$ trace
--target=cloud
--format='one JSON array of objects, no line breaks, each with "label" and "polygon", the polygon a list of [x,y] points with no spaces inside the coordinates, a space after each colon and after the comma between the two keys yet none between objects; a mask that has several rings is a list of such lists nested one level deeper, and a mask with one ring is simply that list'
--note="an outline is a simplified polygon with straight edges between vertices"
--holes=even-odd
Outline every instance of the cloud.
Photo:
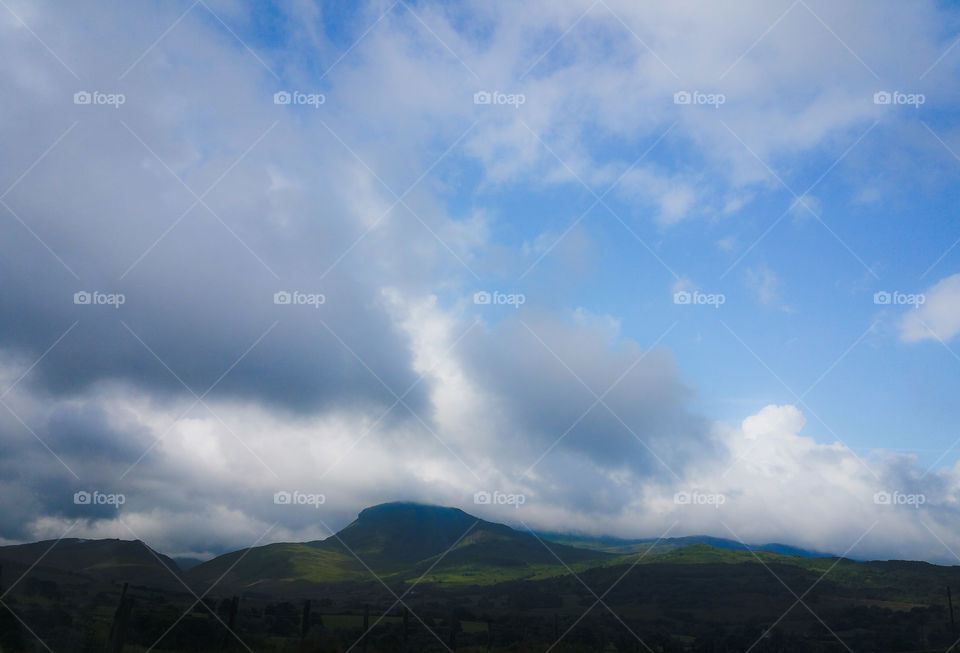
[{"label": "cloud", "polygon": [[656,207],[655,220],[662,225],[669,226],[687,218],[699,200],[698,191],[691,181],[682,176],[670,177],[658,173],[648,168],[634,168],[623,177],[618,188],[623,195],[632,198],[641,198]]},{"label": "cloud", "polygon": [[737,244],[736,238],[732,236],[726,236],[716,241],[716,245],[721,251],[725,252],[729,252],[733,251]]},{"label": "cloud", "polygon": [[[849,556],[869,558],[916,558],[948,562],[955,561],[949,549],[929,537],[930,524],[949,547],[956,538],[948,532],[960,517],[955,504],[960,471],[956,466],[935,471],[922,469],[913,457],[877,451],[865,460],[839,442],[823,445],[801,434],[805,419],[796,406],[768,406],[744,420],[738,428],[718,427],[717,435],[730,455],[719,464],[702,467],[697,475],[689,477],[687,488],[722,494],[728,499],[719,510],[708,507],[685,506],[671,513],[684,517],[683,527],[686,532],[710,531],[739,537],[749,542],[767,542],[790,532],[791,544],[843,554],[851,547]],[[876,498],[877,492],[901,497],[923,495],[922,504],[886,504]]]},{"label": "cloud", "polygon": [[928,339],[933,339],[947,342],[960,332],[960,274],[956,274],[941,280],[922,293],[925,302],[903,316],[900,322],[900,337],[906,342],[915,342]]},{"label": "cloud", "polygon": [[780,281],[778,275],[765,264],[747,269],[745,273],[745,281],[747,288],[751,290],[763,305],[777,305],[782,311],[791,312],[790,307],[782,303],[780,288]]},{"label": "cloud", "polygon": [[[737,212],[775,183],[767,168],[805,169],[804,155],[838,157],[877,116],[872,76],[803,5],[796,5],[771,37],[745,52],[782,10],[763,4],[736,6],[608,1],[589,8],[553,2],[394,5],[361,3],[336,27],[317,5],[278,10],[276,33],[260,34],[250,5],[209,3],[250,47],[249,51],[199,4],[148,50],[183,8],[118,2],[98,9],[13,2],[11,6],[69,65],[79,81],[8,12],[0,12],[0,131],[5,218],[0,227],[0,321],[0,388],[11,411],[0,407],[1,539],[56,537],[78,518],[77,535],[126,537],[124,524],[165,552],[208,553],[246,546],[279,520],[268,540],[321,538],[317,517],[338,528],[369,504],[401,498],[465,506],[478,488],[528,493],[529,524],[655,536],[680,516],[688,532],[725,533],[714,512],[684,511],[672,500],[675,492],[703,488],[730,494],[724,520],[746,538],[775,538],[825,549],[842,550],[874,514],[891,517],[872,550],[933,557],[943,554],[917,531],[914,513],[882,512],[862,496],[921,483],[912,460],[888,456],[873,462],[880,482],[844,447],[804,438],[798,409],[771,407],[730,428],[698,413],[696,390],[668,348],[646,346],[620,330],[629,318],[572,301],[560,291],[593,263],[587,223],[569,226],[601,194],[638,230],[699,229],[698,216]],[[933,3],[905,7],[857,1],[851,8],[814,8],[876,70],[924,69],[942,53],[941,16]],[[561,254],[549,285],[558,302],[531,301],[522,312],[471,304],[473,290],[550,252]],[[929,512],[945,541],[954,545],[953,469],[928,476]],[[956,333],[954,280],[942,293],[934,288],[920,313],[945,339]],[[278,489],[325,493],[323,513],[280,509],[271,499]],[[123,492],[123,509],[77,506],[71,497],[79,489]],[[729,99],[721,108],[674,105],[673,94],[681,89],[723,92]],[[473,104],[473,93],[485,89],[526,95],[522,107]],[[325,94],[321,106],[273,104],[273,94],[283,89]],[[81,90],[124,93],[123,108],[72,103]],[[124,294],[122,308],[73,303],[77,291]],[[761,299],[777,297],[774,273],[758,267],[755,287]],[[277,291],[324,296],[321,304],[274,303]],[[569,222],[541,219],[540,200],[556,202]],[[952,80],[957,65],[945,58],[933,76]],[[654,310],[645,325],[657,335],[669,327]],[[571,189],[587,201],[567,202]]]},{"label": "cloud", "polygon": [[818,198],[811,195],[804,195],[795,199],[791,205],[790,210],[794,217],[794,222],[799,223],[813,219],[818,219],[822,216],[823,210],[823,202]]},{"label": "cloud", "polygon": [[[96,460],[80,451],[58,451],[85,481],[65,482],[54,460],[26,433],[2,456],[6,495],[20,499],[6,503],[1,514],[8,540],[58,537],[77,520],[73,535],[91,537],[131,537],[127,528],[163,551],[205,555],[244,546],[264,536],[264,541],[312,540],[328,535],[325,525],[341,528],[363,507],[386,500],[409,499],[456,506],[496,521],[516,520],[547,531],[559,528],[631,537],[656,536],[674,525],[671,534],[710,534],[752,542],[777,541],[864,558],[919,558],[949,563],[950,551],[929,537],[928,525],[948,547],[955,547],[960,467],[924,471],[912,457],[876,452],[864,460],[840,443],[821,444],[802,434],[805,418],[796,406],[767,406],[735,426],[701,423],[699,439],[689,437],[690,425],[676,424],[684,436],[668,445],[614,400],[611,404],[645,441],[597,438],[611,429],[595,419],[557,443],[525,479],[519,472],[551,445],[551,439],[530,437],[530,417],[538,408],[537,389],[511,401],[462,375],[462,355],[440,355],[450,344],[446,337],[423,345],[421,364],[443,383],[432,383],[435,412],[420,429],[399,428],[347,413],[294,423],[252,406],[215,404],[216,415],[203,410],[175,427],[133,473],[120,482],[109,482],[126,463]],[[525,493],[527,499],[521,515],[472,504],[472,494],[480,489]],[[110,507],[94,510],[71,503],[76,489],[125,493],[126,502],[119,512]],[[273,493],[279,489],[325,494],[322,510],[274,505]],[[160,435],[169,423],[166,410],[151,411],[140,404],[140,420]],[[17,405],[18,413],[42,426],[45,407]],[[878,492],[897,497],[924,496],[920,505],[877,502]],[[137,397],[99,398],[118,412],[137,404]],[[695,497],[723,496],[721,506],[676,500],[680,493]],[[701,452],[680,454],[670,449],[683,443]],[[447,446],[432,446],[427,424]],[[106,436],[122,442],[127,432],[108,429]],[[29,475],[12,474],[15,465],[30,465]],[[627,378],[629,393],[641,392],[636,379]],[[429,308],[413,308],[417,320],[428,317]],[[38,431],[43,438],[55,434],[43,425]],[[654,366],[639,375],[663,372]],[[652,454],[664,454],[662,464]]]}]

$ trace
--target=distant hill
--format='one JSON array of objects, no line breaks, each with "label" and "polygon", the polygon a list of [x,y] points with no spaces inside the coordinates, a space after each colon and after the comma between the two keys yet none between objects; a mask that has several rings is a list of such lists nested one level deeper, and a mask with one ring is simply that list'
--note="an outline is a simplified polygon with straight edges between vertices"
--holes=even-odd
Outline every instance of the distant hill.
[{"label": "distant hill", "polygon": [[733,540],[708,536],[691,536],[672,538],[664,538],[624,539],[606,536],[597,537],[554,533],[544,533],[540,536],[547,540],[581,548],[593,549],[610,553],[622,554],[641,553],[647,551],[651,553],[662,553],[698,544],[704,544],[720,549],[747,551],[764,551],[806,558],[815,558],[836,557],[832,554],[814,551],[779,543],[753,544],[746,544]]},{"label": "distant hill", "polygon": [[6,561],[29,567],[39,560],[38,566],[63,571],[86,574],[105,581],[128,581],[164,587],[171,586],[182,587],[176,577],[182,572],[174,560],[153,550],[140,540],[101,539],[91,540],[72,538],[50,540],[18,545],[0,546],[0,563]]},{"label": "distant hill", "polygon": [[172,558],[183,572],[184,571],[200,564],[205,561],[203,559],[194,557],[172,557]]}]

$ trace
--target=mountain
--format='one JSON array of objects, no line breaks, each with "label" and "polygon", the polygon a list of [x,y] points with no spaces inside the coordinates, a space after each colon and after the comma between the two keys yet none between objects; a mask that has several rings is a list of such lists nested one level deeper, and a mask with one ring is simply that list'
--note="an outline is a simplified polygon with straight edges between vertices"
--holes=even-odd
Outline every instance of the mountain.
[{"label": "mountain", "polygon": [[170,589],[183,589],[178,577],[201,592],[215,584],[223,590],[260,593],[266,595],[303,591],[323,585],[365,582],[405,582],[419,579],[436,584],[489,585],[505,581],[545,579],[593,568],[632,562],[638,554],[645,554],[643,561],[733,561],[719,554],[723,551],[766,551],[796,559],[825,557],[817,553],[778,544],[748,546],[729,540],[704,536],[632,540],[523,532],[505,525],[480,519],[456,508],[395,501],[364,509],[351,524],[324,540],[301,543],[277,543],[231,552],[187,568],[147,547],[142,541],[66,539],[0,547],[0,561],[9,573],[21,573],[39,559],[39,567],[108,582],[122,581]]},{"label": "mountain", "polygon": [[140,540],[99,539],[91,540],[72,538],[66,538],[59,540],[50,540],[18,545],[0,546],[0,563],[12,564],[17,567],[28,567],[37,563],[37,567],[87,575],[103,581],[128,581],[158,586],[177,586],[182,588],[177,578],[181,572],[177,564],[170,558],[153,550]]},{"label": "mountain", "polygon": [[355,554],[370,565],[401,569],[413,563],[437,560],[440,567],[449,565],[451,561],[466,559],[499,565],[514,566],[526,564],[558,564],[557,555],[568,564],[599,557],[597,553],[565,545],[552,546],[554,556],[535,535],[516,530],[505,525],[486,521],[470,515],[459,509],[412,503],[396,502],[383,504],[363,510],[355,521],[334,536],[310,545],[328,550]]},{"label": "mountain", "polygon": [[[131,614],[125,634],[128,650],[223,651],[232,596],[239,596],[239,610],[231,629],[249,649],[282,652],[347,650],[361,642],[370,653],[405,651],[521,651],[557,649],[572,651],[641,651],[638,638],[659,652],[747,651],[946,651],[955,641],[948,588],[960,587],[960,568],[902,561],[860,562],[837,557],[811,558],[693,543],[662,552],[615,555],[546,542],[559,556],[578,556],[565,567],[533,536],[447,508],[395,504],[371,508],[335,537],[317,542],[267,545],[227,554],[198,567],[207,569],[201,604],[181,587],[157,588],[136,575],[158,570],[145,563],[154,554],[140,542],[70,540],[0,548],[0,562],[8,590],[0,616],[0,646],[5,651],[28,651],[34,632],[52,650],[103,650],[120,597],[118,582],[97,581],[94,575],[128,573]],[[399,569],[382,575],[387,591],[347,549],[348,545],[380,564]],[[33,568],[27,562],[49,550],[49,555]],[[428,572],[414,590],[408,582]],[[60,571],[46,563],[73,568]]]},{"label": "mountain", "polygon": [[552,568],[611,558],[606,552],[541,541],[537,536],[472,516],[459,509],[396,501],[361,510],[356,520],[333,536],[314,542],[273,544],[222,555],[187,571],[184,575],[199,587],[223,577],[221,583],[239,588],[265,590],[278,584],[307,581],[312,583],[375,580],[375,576],[387,579],[415,579],[427,573],[430,580],[456,580],[481,584],[533,575]]}]

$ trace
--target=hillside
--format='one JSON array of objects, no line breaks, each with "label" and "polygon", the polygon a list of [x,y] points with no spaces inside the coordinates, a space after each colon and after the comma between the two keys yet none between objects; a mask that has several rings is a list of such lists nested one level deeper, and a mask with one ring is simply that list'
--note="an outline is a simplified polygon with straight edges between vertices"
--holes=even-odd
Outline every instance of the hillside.
[{"label": "hillside", "polygon": [[140,540],[101,539],[91,540],[72,538],[50,540],[18,545],[0,546],[0,562],[14,563],[19,566],[30,566],[39,560],[38,567],[88,575],[102,581],[128,581],[164,587],[171,586],[183,587],[176,578],[181,572],[177,564],[170,558],[153,550]]}]

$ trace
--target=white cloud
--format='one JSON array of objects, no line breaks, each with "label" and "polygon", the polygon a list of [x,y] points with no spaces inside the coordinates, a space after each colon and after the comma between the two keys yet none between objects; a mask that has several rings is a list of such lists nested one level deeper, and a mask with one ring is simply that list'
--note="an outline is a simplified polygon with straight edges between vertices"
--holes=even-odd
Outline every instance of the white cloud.
[{"label": "white cloud", "polygon": [[717,241],[716,244],[719,249],[724,252],[731,252],[737,245],[737,239],[733,236],[725,236]]},{"label": "white cloud", "polygon": [[683,275],[682,277],[678,278],[671,283],[670,290],[671,294],[686,291],[690,291],[698,287],[691,279]]},{"label": "white cloud", "polygon": [[771,305],[781,302],[780,298],[779,279],[775,272],[769,268],[765,263],[760,265],[746,270],[745,281],[747,286],[757,297],[760,302],[765,305]]},{"label": "white cloud", "polygon": [[941,280],[923,293],[925,299],[923,304],[904,315],[900,322],[900,337],[907,342],[915,342],[927,339],[935,339],[947,342],[960,332],[960,273]]},{"label": "white cloud", "polygon": [[794,222],[801,223],[808,220],[820,218],[823,212],[823,205],[820,199],[814,196],[808,194],[795,199],[791,205],[790,210],[794,217]]}]

